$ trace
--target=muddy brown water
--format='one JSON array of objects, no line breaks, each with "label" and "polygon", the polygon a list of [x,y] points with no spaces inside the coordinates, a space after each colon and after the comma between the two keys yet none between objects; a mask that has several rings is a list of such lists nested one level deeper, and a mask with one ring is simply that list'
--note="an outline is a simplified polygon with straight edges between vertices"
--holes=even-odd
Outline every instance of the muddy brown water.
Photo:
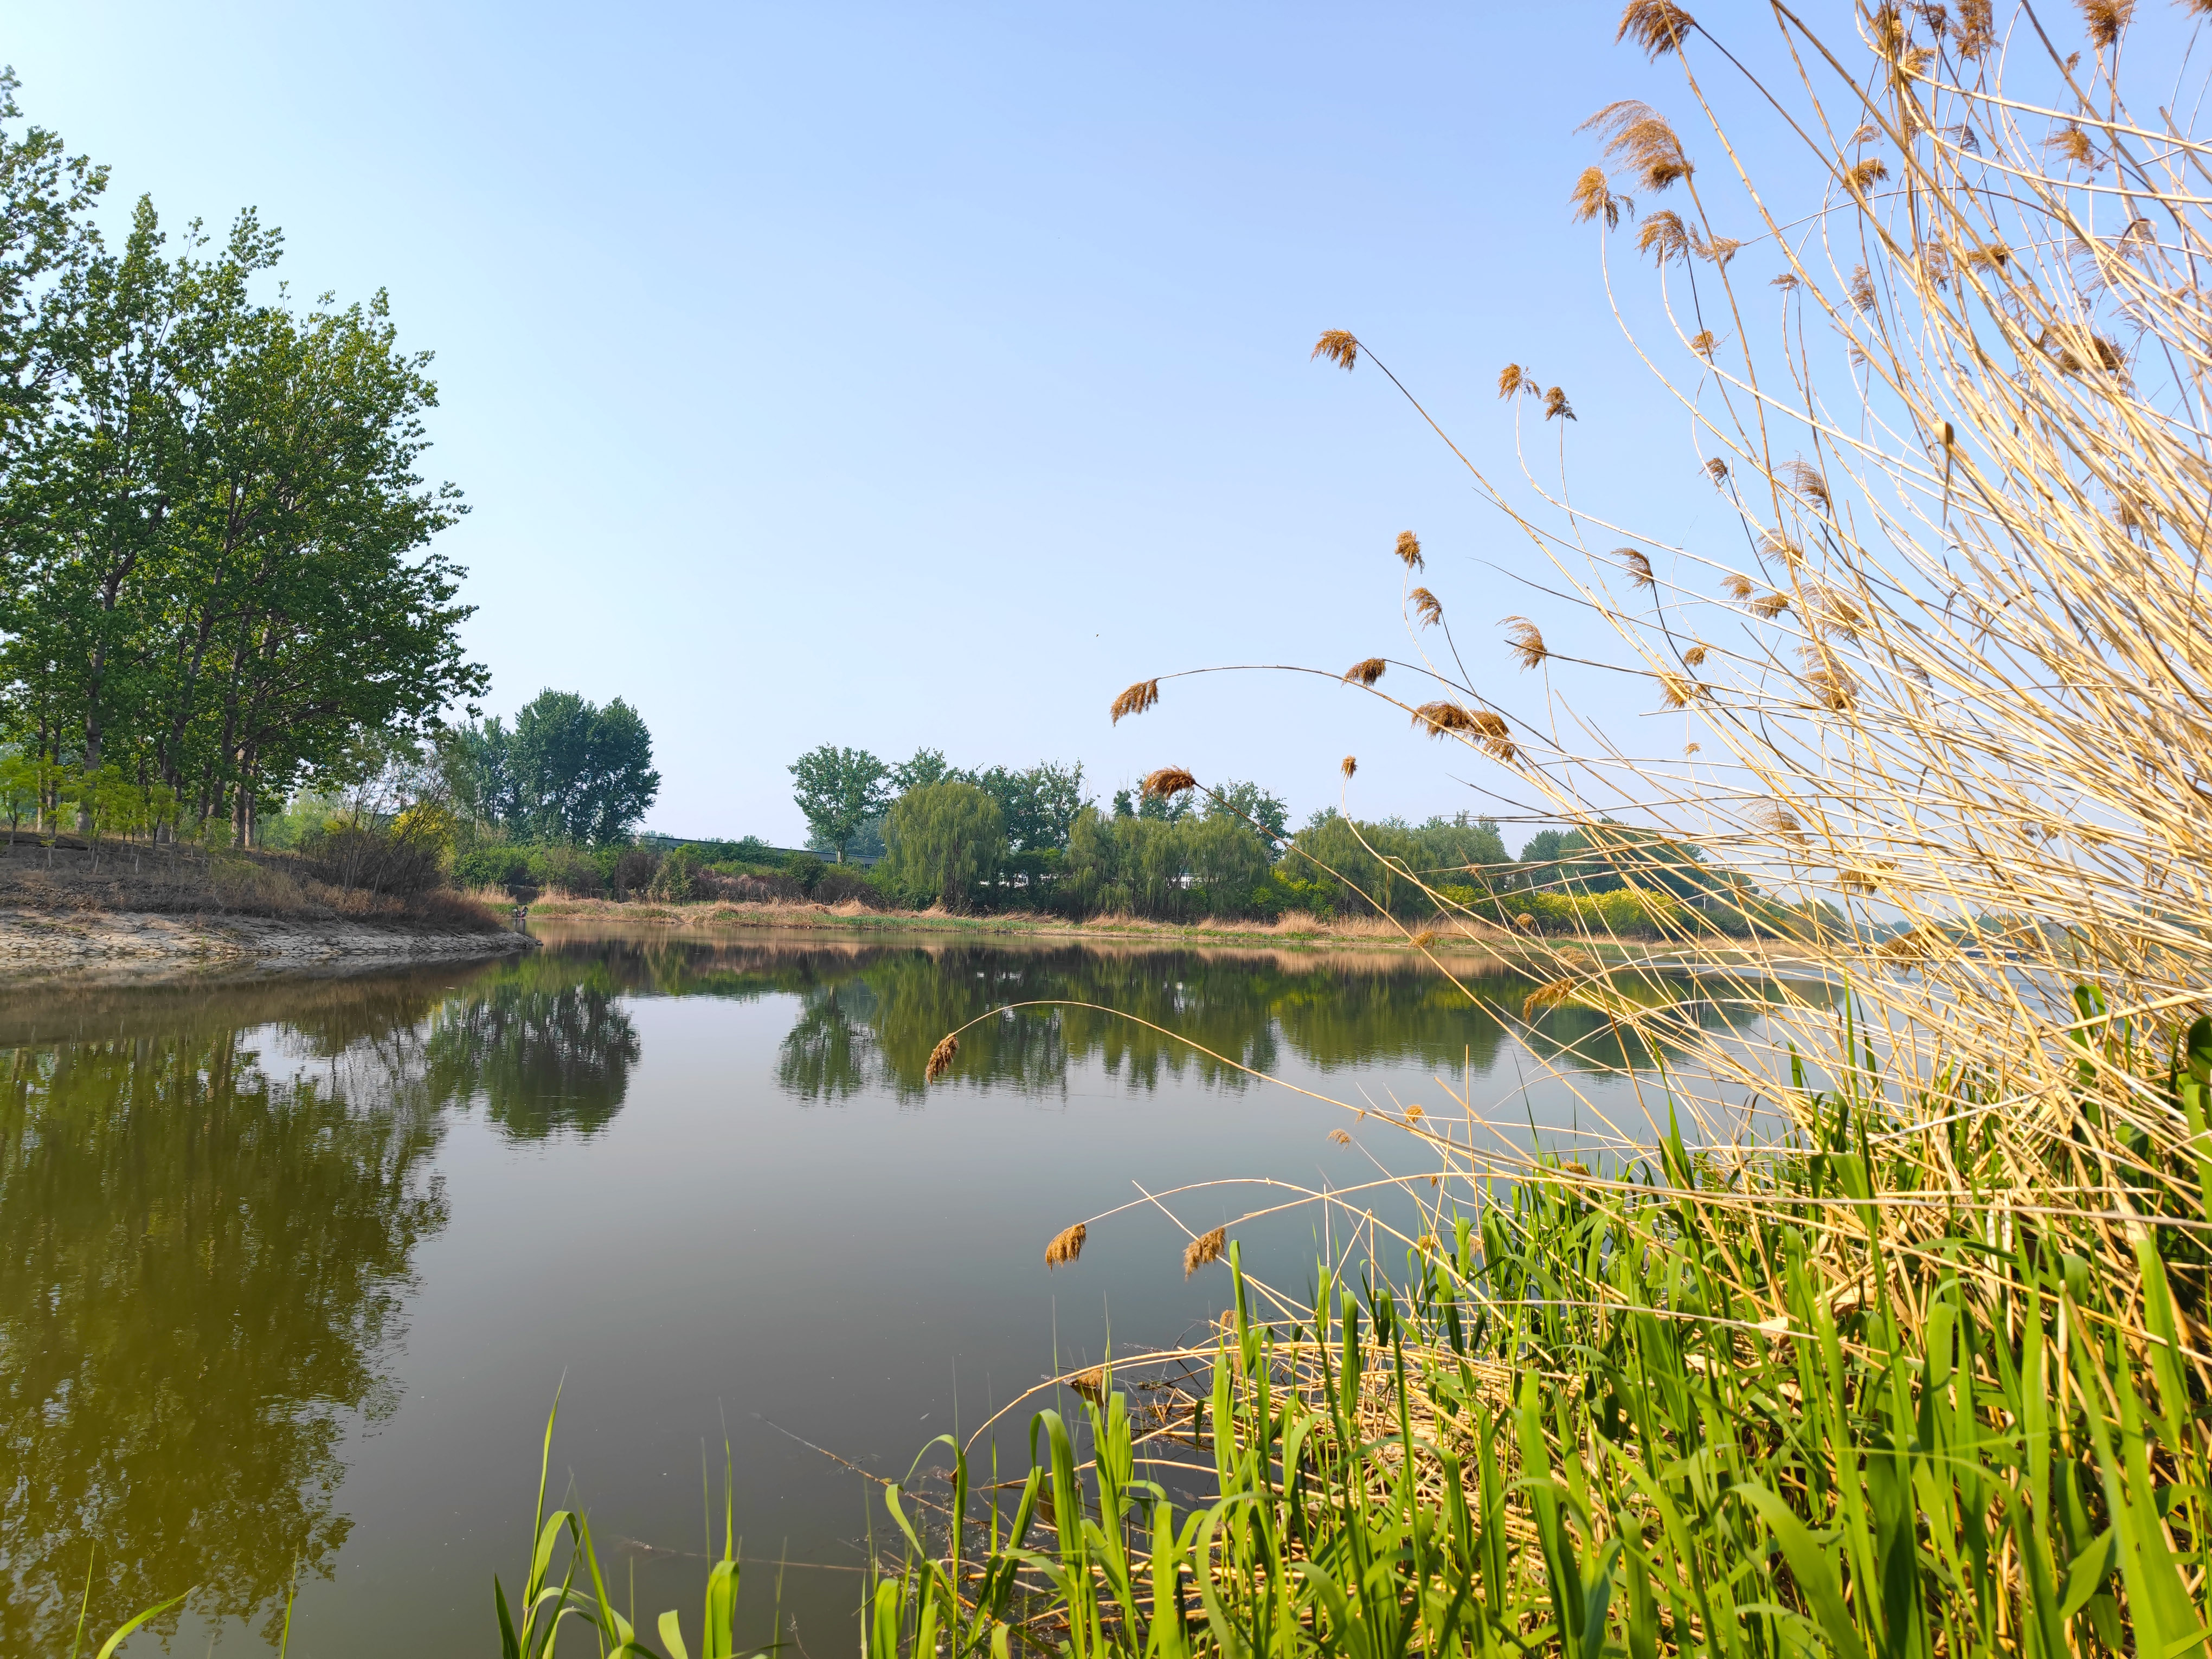
[{"label": "muddy brown water", "polygon": [[[1226,1268],[1182,1271],[1189,1234],[1228,1223],[1253,1270],[1285,1286],[1310,1284],[1327,1231],[1313,1206],[1238,1224],[1285,1191],[1219,1184],[1093,1224],[1079,1261],[1048,1273],[1043,1244],[1068,1224],[1190,1182],[1247,1178],[1343,1186],[1422,1165],[1404,1136],[1358,1107],[1458,1112],[1445,1080],[1510,1135],[1577,1146],[1607,1118],[1636,1128],[1653,1096],[1595,1015],[1559,1008],[1517,1036],[1416,961],[1320,954],[653,933],[550,925],[528,959],[343,977],[0,992],[0,1653],[65,1653],[89,1570],[94,1630],[190,1588],[190,1602],[124,1651],[255,1654],[274,1646],[288,1584],[298,1583],[289,1650],[314,1659],[491,1650],[494,1573],[513,1590],[526,1568],[539,1443],[558,1386],[550,1498],[587,1509],[621,1603],[696,1618],[707,1552],[703,1466],[717,1512],[726,1446],[744,1559],[744,1638],[819,1658],[850,1653],[870,1540],[887,1534],[874,1476],[902,1476],[933,1435],[975,1428],[1057,1371],[1199,1336],[1227,1298]],[[1015,1002],[969,1033],[951,1079],[925,1087],[926,1057],[950,1026]],[[1045,1393],[1009,1414],[998,1442],[1011,1469]],[[1516,1006],[1524,986],[1486,980],[1477,987]],[[1352,1107],[1252,1079],[1241,1065]]]}]

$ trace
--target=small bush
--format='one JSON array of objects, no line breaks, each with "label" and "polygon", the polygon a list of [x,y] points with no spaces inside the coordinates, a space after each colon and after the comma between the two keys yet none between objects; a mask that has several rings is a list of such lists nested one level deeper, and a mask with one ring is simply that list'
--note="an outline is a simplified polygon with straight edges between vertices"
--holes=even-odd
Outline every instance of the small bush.
[{"label": "small bush", "polygon": [[784,867],[785,873],[798,884],[803,892],[811,895],[815,885],[830,866],[810,854],[799,854],[787,859]]},{"label": "small bush", "polygon": [[871,908],[890,908],[891,902],[881,886],[867,874],[854,866],[841,866],[826,868],[814,884],[810,896],[815,902],[834,905],[854,900]]},{"label": "small bush", "polygon": [[540,878],[546,888],[573,897],[587,898],[603,896],[608,885],[599,862],[584,851],[571,845],[559,844],[545,848],[538,860]]},{"label": "small bush", "polygon": [[656,902],[686,902],[700,896],[696,869],[690,849],[680,847],[662,858],[647,888],[647,897]]},{"label": "small bush", "polygon": [[659,872],[661,861],[660,855],[651,848],[641,846],[632,846],[622,849],[614,861],[610,884],[617,901],[647,891]]}]

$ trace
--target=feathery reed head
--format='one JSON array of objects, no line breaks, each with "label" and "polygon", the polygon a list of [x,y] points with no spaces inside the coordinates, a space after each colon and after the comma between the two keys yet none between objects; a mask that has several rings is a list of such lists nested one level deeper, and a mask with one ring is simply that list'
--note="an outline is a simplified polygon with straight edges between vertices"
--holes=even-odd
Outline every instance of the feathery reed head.
[{"label": "feathery reed head", "polygon": [[1524,617],[1510,616],[1502,620],[1501,625],[1506,629],[1508,647],[1520,660],[1520,665],[1525,670],[1538,666],[1549,654],[1538,626]]},{"label": "feathery reed head", "polygon": [[1830,506],[1830,495],[1826,481],[1818,468],[1801,457],[1788,461],[1777,469],[1779,478],[1793,493],[1813,501],[1825,510]]},{"label": "feathery reed head", "polygon": [[1198,785],[1195,777],[1182,768],[1167,767],[1152,771],[1142,779],[1140,787],[1143,796],[1166,799],[1196,788]]},{"label": "feathery reed head", "polygon": [[1442,621],[1443,611],[1440,602],[1431,592],[1424,586],[1416,586],[1408,596],[1416,614],[1424,626],[1432,625]]},{"label": "feathery reed head", "polygon": [[1044,1258],[1048,1269],[1079,1260],[1087,1237],[1087,1224],[1079,1222],[1055,1236],[1048,1244]]},{"label": "feathery reed head", "polygon": [[1603,137],[1605,153],[1617,163],[1632,170],[1646,190],[1657,192],[1689,176],[1694,171],[1671,126],[1653,107],[1638,100],[1622,100],[1606,106],[1581,125],[1577,131],[1597,131]]},{"label": "feathery reed head", "polygon": [[1635,244],[1639,253],[1650,254],[1656,264],[1662,265],[1670,261],[1686,257],[1692,246],[1691,235],[1679,215],[1668,210],[1652,213],[1638,228]]},{"label": "feathery reed head", "polygon": [[1875,184],[1888,177],[1888,170],[1884,161],[1878,158],[1866,158],[1847,169],[1847,176],[1856,191],[1863,196]]},{"label": "feathery reed head", "polygon": [[1759,550],[1762,555],[1778,558],[1793,566],[1802,562],[1805,556],[1802,548],[1778,529],[1762,532],[1759,543]]},{"label": "feathery reed head", "polygon": [[1704,694],[1704,688],[1696,682],[1682,676],[1662,671],[1658,676],[1667,708],[1678,709],[1684,708]]},{"label": "feathery reed head", "polygon": [[1778,801],[1769,800],[1758,803],[1752,815],[1757,827],[1790,842],[1801,848],[1808,845],[1808,839],[1800,819]]},{"label": "feathery reed head", "polygon": [[1225,1228],[1218,1228],[1191,1241],[1183,1253],[1183,1264],[1187,1279],[1194,1275],[1202,1267],[1219,1259],[1225,1246]]},{"label": "feathery reed head", "polygon": [[1557,417],[1572,421],[1577,419],[1561,386],[1554,386],[1544,393],[1544,416],[1547,420]]},{"label": "feathery reed head", "polygon": [[1559,978],[1534,988],[1524,999],[1521,1017],[1525,1020],[1531,1019],[1539,1012],[1564,1004],[1574,995],[1577,982],[1571,978]]},{"label": "feathery reed head", "polygon": [[1701,665],[1709,654],[1708,648],[1703,642],[1692,644],[1683,651],[1681,659],[1685,665],[1693,669]]},{"label": "feathery reed head", "polygon": [[1693,741],[1686,745],[1683,752],[1686,758],[1695,756],[1702,750],[1702,744]]},{"label": "feathery reed head", "polygon": [[1364,687],[1370,687],[1384,676],[1388,665],[1387,661],[1380,658],[1370,658],[1355,663],[1341,677],[1343,683],[1355,683]]},{"label": "feathery reed head", "polygon": [[925,1070],[925,1083],[933,1083],[942,1077],[950,1068],[957,1056],[960,1047],[957,1036],[947,1035],[934,1046],[927,1061]]},{"label": "feathery reed head", "polygon": [[1349,1146],[1352,1143],[1352,1138],[1348,1133],[1340,1128],[1330,1132],[1328,1138],[1334,1144]]},{"label": "feathery reed head", "polygon": [[1156,705],[1159,698],[1158,682],[1156,678],[1135,684],[1127,688],[1115,699],[1110,708],[1112,724],[1117,724],[1123,716],[1140,714]]},{"label": "feathery reed head", "polygon": [[1324,358],[1349,372],[1355,366],[1359,348],[1355,337],[1348,331],[1331,330],[1322,333],[1310,356],[1316,358]]},{"label": "feathery reed head", "polygon": [[1712,331],[1707,328],[1692,337],[1689,342],[1690,349],[1710,362],[1712,358],[1717,347],[1717,338]]},{"label": "feathery reed head", "polygon": [[1340,763],[1340,770],[1344,777],[1348,780],[1355,775],[1358,766],[1357,757],[1347,754]]},{"label": "feathery reed head", "polygon": [[1755,590],[1756,584],[1747,576],[1739,573],[1732,573],[1723,580],[1723,586],[1733,599],[1741,600],[1748,599]]},{"label": "feathery reed head", "polygon": [[1717,487],[1725,483],[1729,475],[1729,467],[1725,459],[1717,456],[1708,459],[1705,465],[1705,470]]},{"label": "feathery reed head", "polygon": [[1072,1376],[1067,1380],[1067,1384],[1073,1392],[1094,1405],[1103,1404],[1105,1384],[1105,1373],[1103,1367],[1093,1367]]},{"label": "feathery reed head", "polygon": [[[1608,230],[1616,229],[1623,210],[1634,211],[1632,199],[1612,192],[1603,169],[1593,165],[1584,169],[1577,179],[1569,198],[1573,217],[1577,222],[1588,222],[1602,216]],[[1501,397],[1510,390],[1501,384]]]},{"label": "feathery reed head", "polygon": [[1649,557],[1635,549],[1623,547],[1613,550],[1613,556],[1621,561],[1632,584],[1638,586],[1648,587],[1654,586],[1655,580]]},{"label": "feathery reed head", "polygon": [[1509,723],[1493,711],[1471,709],[1447,700],[1423,704],[1413,712],[1413,723],[1431,737],[1441,737],[1449,732],[1467,732],[1479,741],[1486,750],[1501,760],[1511,760],[1516,751],[1510,740]]},{"label": "feathery reed head", "polygon": [[1521,913],[1514,918],[1515,926],[1522,931],[1533,933],[1537,927],[1536,919],[1533,915],[1527,913]]},{"label": "feathery reed head", "polygon": [[1425,564],[1420,542],[1413,531],[1407,530],[1400,532],[1396,539],[1395,551],[1409,570],[1422,568]]},{"label": "feathery reed head", "polygon": [[1754,615],[1763,619],[1771,620],[1790,608],[1790,596],[1778,591],[1771,591],[1752,600],[1748,607]]},{"label": "feathery reed head", "polygon": [[1672,0],[1630,0],[1621,15],[1615,41],[1632,40],[1652,61],[1670,52],[1679,52],[1695,20]]},{"label": "feathery reed head", "polygon": [[2136,0],[2077,0],[2092,44],[2100,51],[2113,47],[2131,19]]}]

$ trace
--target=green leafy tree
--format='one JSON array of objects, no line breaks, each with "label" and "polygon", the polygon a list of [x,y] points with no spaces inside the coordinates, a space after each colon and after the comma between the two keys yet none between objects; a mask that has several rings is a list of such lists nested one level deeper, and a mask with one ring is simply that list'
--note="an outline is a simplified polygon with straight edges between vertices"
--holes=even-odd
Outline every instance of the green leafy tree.
[{"label": "green leafy tree", "polygon": [[942,750],[918,747],[913,757],[890,769],[890,779],[892,788],[898,793],[942,781],[953,774],[954,769],[949,768]]},{"label": "green leafy tree", "polygon": [[794,779],[794,799],[818,844],[835,852],[840,863],[862,826],[882,815],[890,801],[890,768],[869,751],[824,744],[802,756],[787,769]]},{"label": "green leafy tree", "polygon": [[885,820],[885,874],[902,891],[916,900],[933,902],[955,911],[969,908],[975,890],[995,874],[1008,849],[1004,817],[996,799],[975,784],[948,779],[907,792],[893,805]]},{"label": "green leafy tree", "polygon": [[657,798],[662,777],[652,766],[652,738],[641,714],[618,697],[602,708],[574,693],[547,689],[519,711],[511,729],[497,717],[462,726],[443,747],[440,764],[453,781],[456,803],[479,820],[497,824],[516,836],[603,846],[626,840]]},{"label": "green leafy tree", "polygon": [[1249,781],[1229,781],[1215,790],[1206,806],[1207,817],[1228,818],[1253,827],[1273,842],[1279,842],[1288,837],[1288,805],[1280,798]]}]

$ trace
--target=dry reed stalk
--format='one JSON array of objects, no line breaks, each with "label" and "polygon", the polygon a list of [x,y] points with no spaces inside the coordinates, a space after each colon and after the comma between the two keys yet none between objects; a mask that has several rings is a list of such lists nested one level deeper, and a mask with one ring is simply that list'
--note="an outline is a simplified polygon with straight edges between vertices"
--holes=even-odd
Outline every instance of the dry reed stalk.
[{"label": "dry reed stalk", "polygon": [[1087,1237],[1087,1225],[1079,1222],[1063,1231],[1049,1241],[1044,1254],[1045,1264],[1049,1270],[1079,1259]]},{"label": "dry reed stalk", "polygon": [[1186,1279],[1192,1277],[1201,1267],[1219,1259],[1226,1245],[1226,1227],[1217,1227],[1211,1231],[1192,1240],[1184,1251],[1182,1259]]}]

